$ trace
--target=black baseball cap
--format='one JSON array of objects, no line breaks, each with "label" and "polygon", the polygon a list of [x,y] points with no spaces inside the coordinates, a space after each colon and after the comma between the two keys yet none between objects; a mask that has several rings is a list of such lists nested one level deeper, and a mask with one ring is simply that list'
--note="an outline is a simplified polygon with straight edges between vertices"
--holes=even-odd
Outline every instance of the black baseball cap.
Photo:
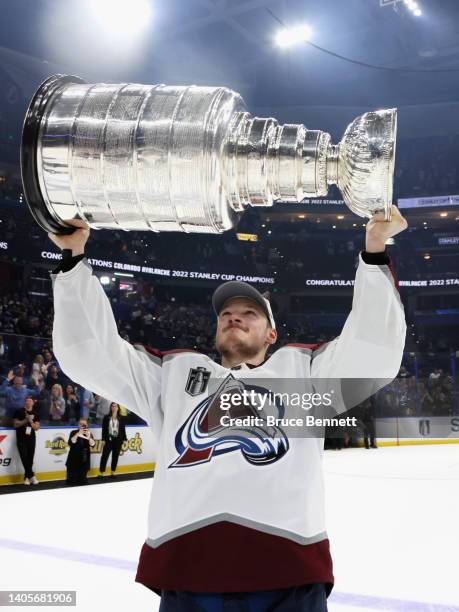
[{"label": "black baseball cap", "polygon": [[212,299],[212,305],[217,316],[218,316],[224,305],[229,299],[240,297],[246,298],[256,303],[260,306],[267,317],[272,328],[275,329],[276,327],[270,303],[259,291],[249,284],[243,281],[229,281],[220,285],[213,294]]}]

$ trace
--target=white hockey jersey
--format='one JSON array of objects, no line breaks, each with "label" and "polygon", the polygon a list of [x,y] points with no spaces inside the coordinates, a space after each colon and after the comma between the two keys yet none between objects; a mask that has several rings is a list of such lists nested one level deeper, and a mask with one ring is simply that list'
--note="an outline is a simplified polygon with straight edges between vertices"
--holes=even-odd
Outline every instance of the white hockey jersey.
[{"label": "white hockey jersey", "polygon": [[[119,336],[109,300],[86,258],[68,272],[52,275],[54,292],[53,350],[63,370],[71,379],[96,393],[122,404],[143,418],[152,429],[157,453],[150,505],[148,534],[141,555],[136,580],[155,590],[166,588],[193,591],[245,591],[278,588],[319,581],[333,583],[325,522],[322,464],[323,438],[293,437],[273,461],[249,461],[242,445],[235,443],[206,445],[196,432],[209,403],[208,379],[238,379],[311,378],[322,379],[355,378],[393,379],[398,373],[402,358],[406,331],[404,312],[394,277],[388,265],[367,265],[359,255],[352,308],[339,337],[322,346],[288,345],[278,349],[261,365],[253,368],[246,364],[229,370],[199,352],[184,350],[162,353],[139,345],[134,347]],[[283,567],[267,566],[267,556]]]}]

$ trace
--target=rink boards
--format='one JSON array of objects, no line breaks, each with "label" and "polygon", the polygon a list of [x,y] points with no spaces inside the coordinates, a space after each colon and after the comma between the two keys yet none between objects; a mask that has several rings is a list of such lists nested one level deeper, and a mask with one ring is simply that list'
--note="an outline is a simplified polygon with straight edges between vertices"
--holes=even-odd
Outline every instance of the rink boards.
[{"label": "rink boards", "polygon": [[[61,480],[66,478],[66,469],[65,464],[68,452],[67,442],[71,431],[77,428],[74,426],[42,426],[36,433],[36,444],[33,468],[39,481],[52,480]],[[154,469],[154,445],[152,432],[149,427],[138,425],[126,425],[127,440],[123,443],[118,462],[117,473],[125,473],[146,472]],[[14,428],[0,428],[0,485],[22,483],[24,471],[18,452],[16,441],[16,433]],[[93,425],[90,428],[96,442],[95,446],[91,450],[91,469],[88,475],[95,476],[98,472],[103,445],[101,437],[102,427]],[[106,474],[110,472],[110,460],[107,466]]]}]

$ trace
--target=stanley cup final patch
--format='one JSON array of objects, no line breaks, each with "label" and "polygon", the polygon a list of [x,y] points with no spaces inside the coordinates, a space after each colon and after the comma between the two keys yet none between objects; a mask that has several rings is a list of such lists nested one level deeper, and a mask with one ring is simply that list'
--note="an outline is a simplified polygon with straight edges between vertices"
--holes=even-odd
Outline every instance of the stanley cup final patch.
[{"label": "stanley cup final patch", "polygon": [[211,373],[210,371],[203,367],[198,367],[196,368],[191,368],[189,374],[187,382],[185,387],[185,391],[190,395],[194,397],[204,392],[207,388]]}]

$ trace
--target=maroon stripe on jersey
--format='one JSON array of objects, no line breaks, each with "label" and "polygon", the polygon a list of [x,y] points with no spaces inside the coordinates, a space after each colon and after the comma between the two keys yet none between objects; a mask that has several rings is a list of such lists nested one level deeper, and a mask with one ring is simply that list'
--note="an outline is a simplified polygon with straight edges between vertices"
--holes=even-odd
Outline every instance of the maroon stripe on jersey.
[{"label": "maroon stripe on jersey", "polygon": [[198,354],[203,354],[196,350],[192,349],[170,349],[172,350],[163,351],[162,354],[163,356],[173,354],[186,352],[190,352]]},{"label": "maroon stripe on jersey", "polygon": [[144,344],[137,343],[135,344],[140,344],[147,352],[157,357],[162,358],[164,353],[160,350],[149,346]]},{"label": "maroon stripe on jersey", "polygon": [[193,349],[174,349],[163,351],[157,349],[145,344],[139,343],[134,344],[140,345],[148,352],[153,355],[161,358],[167,355],[186,352],[190,352],[194,353],[203,354]]},{"label": "maroon stripe on jersey", "polygon": [[328,538],[314,544],[302,545],[285,538],[265,533],[229,522],[223,521],[193,531],[173,539],[154,548],[145,543],[142,548],[135,580],[157,593],[162,589],[197,592],[244,592],[275,589],[314,583],[326,583],[328,594],[333,586],[334,578]]}]

